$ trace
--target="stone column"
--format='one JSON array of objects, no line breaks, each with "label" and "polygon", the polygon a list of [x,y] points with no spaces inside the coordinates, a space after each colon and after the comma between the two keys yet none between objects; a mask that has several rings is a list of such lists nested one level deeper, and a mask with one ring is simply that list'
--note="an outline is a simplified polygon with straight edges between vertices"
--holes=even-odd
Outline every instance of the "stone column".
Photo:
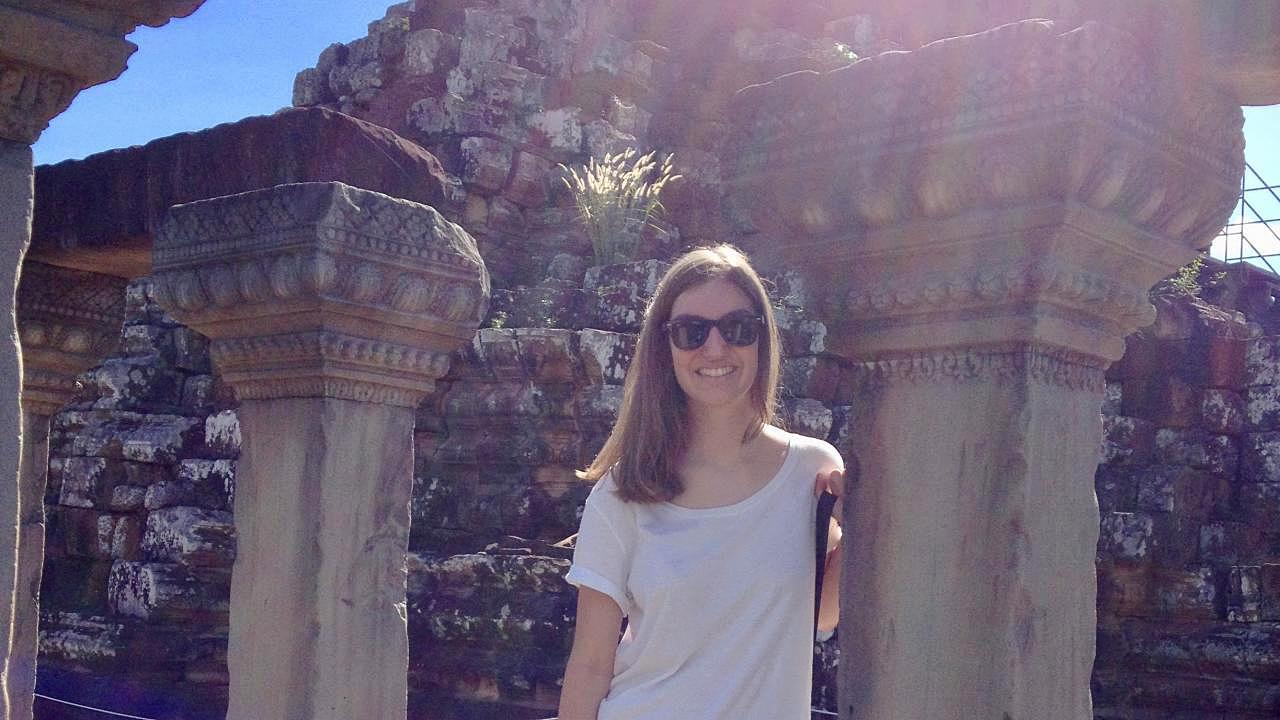
[{"label": "stone column", "polygon": [[448,353],[468,341],[486,312],[489,279],[472,238],[428,207],[335,183],[303,183],[177,206],[167,216],[155,246],[157,298],[174,316],[210,337],[214,365],[237,393],[243,440],[234,510],[239,547],[232,578],[229,652],[230,720],[345,720],[406,717],[408,652],[405,595],[415,405],[448,368]]},{"label": "stone column", "polygon": [[11,653],[8,665],[11,717],[31,718],[36,676],[40,585],[44,558],[45,524],[44,502],[47,476],[49,418],[73,397],[75,377],[111,353],[118,345],[122,324],[126,281],[120,278],[66,269],[30,261],[24,263],[17,301],[17,322],[23,349],[22,406],[25,434],[19,485],[18,564]]},{"label": "stone column", "polygon": [[907,719],[1091,720],[1090,676],[1094,653],[1098,514],[1092,480],[1098,457],[1103,370],[1122,355],[1125,334],[1155,318],[1146,291],[1208,244],[1233,207],[1243,163],[1241,109],[1199,76],[1170,77],[1126,35],[1093,24],[1065,33],[1044,22],[1023,22],[929,45],[914,52],[885,54],[827,74],[796,74],[741,92],[737,100],[744,146],[732,190],[759,256],[789,261],[812,278],[829,331],[828,346],[852,362],[855,386],[854,445],[863,476],[847,504],[841,627],[840,715],[847,720]]},{"label": "stone column", "polygon": [[[157,27],[175,16],[191,14],[204,0],[158,0],[144,4],[131,0],[94,0],[86,2],[33,3],[26,0],[0,0],[0,95],[0,339],[0,614],[0,718],[28,717],[11,713],[8,665],[18,567],[18,506],[19,466],[24,457],[22,416],[18,405],[24,375],[14,312],[18,275],[31,234],[33,162],[30,147],[54,116],[63,111],[81,89],[115,78],[124,70],[127,58],[137,48],[123,38],[142,22]],[[17,701],[20,708],[30,707],[30,697]]]}]

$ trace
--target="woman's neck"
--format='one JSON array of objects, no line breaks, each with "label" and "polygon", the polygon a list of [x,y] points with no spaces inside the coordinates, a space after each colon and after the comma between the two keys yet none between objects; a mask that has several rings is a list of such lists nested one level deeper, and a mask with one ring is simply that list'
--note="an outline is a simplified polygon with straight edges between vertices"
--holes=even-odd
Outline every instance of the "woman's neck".
[{"label": "woman's neck", "polygon": [[754,413],[747,407],[737,408],[689,409],[689,440],[686,450],[689,458],[715,457],[725,459],[733,458],[739,451],[744,449],[744,439],[755,418]]}]

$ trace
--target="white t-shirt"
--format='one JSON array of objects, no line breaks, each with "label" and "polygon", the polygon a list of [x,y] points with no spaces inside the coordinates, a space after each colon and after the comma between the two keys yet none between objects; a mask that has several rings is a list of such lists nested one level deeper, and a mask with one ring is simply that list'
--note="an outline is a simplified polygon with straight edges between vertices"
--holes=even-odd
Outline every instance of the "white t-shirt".
[{"label": "white t-shirt", "polygon": [[598,720],[806,720],[810,717],[815,515],[814,481],[816,473],[844,467],[836,450],[824,441],[788,433],[789,448],[779,471],[761,490],[736,504],[695,510],[668,503],[633,503],[620,500],[611,474],[598,481],[587,499],[568,582],[604,593],[615,600],[630,622],[618,649],[609,694],[599,707]]}]

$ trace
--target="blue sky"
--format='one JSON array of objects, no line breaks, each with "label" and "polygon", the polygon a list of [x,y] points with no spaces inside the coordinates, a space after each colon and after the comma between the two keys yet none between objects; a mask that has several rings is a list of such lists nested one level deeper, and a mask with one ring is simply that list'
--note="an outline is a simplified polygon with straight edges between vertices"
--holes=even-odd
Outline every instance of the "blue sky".
[{"label": "blue sky", "polygon": [[[198,130],[249,116],[267,114],[291,104],[293,78],[298,71],[314,65],[320,52],[332,42],[346,42],[366,35],[368,22],[382,18],[392,0],[208,0],[196,13],[159,29],[141,28],[129,37],[138,47],[121,79],[81,92],[67,112],[55,118],[34,147],[37,165],[80,158],[99,151],[139,144],[179,132]],[[1270,184],[1280,184],[1280,105],[1263,108],[1245,108],[1247,159]],[[1245,233],[1263,253],[1280,253],[1280,240],[1252,225],[1245,227]],[[1280,218],[1280,202],[1259,191],[1249,195],[1263,218]]]}]

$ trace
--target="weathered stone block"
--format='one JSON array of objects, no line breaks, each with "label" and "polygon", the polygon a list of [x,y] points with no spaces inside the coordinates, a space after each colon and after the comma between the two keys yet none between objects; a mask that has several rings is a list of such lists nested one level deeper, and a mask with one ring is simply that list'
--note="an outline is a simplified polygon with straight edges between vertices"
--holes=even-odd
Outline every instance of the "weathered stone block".
[{"label": "weathered stone block", "polygon": [[504,197],[521,206],[530,207],[540,207],[548,201],[548,184],[555,175],[555,166],[550,160],[534,154],[521,151],[516,156],[509,184],[503,193]]},{"label": "weathered stone block", "polygon": [[1148,419],[1161,427],[1187,428],[1198,424],[1202,400],[1202,389],[1176,373],[1160,370],[1152,370],[1147,374],[1137,377],[1126,377],[1126,391],[1122,399],[1122,415]]},{"label": "weathered stone block", "polygon": [[61,536],[63,553],[71,557],[106,559],[136,558],[141,534],[141,524],[137,516],[98,512],[93,510],[60,507],[51,509],[51,516],[56,515],[57,534]]},{"label": "weathered stone block", "polygon": [[234,503],[235,477],[236,460],[227,459],[207,460],[199,459],[184,459],[178,466],[177,477],[180,482],[189,486],[196,501],[200,506],[220,510],[232,510]]},{"label": "weathered stone block", "polygon": [[1099,554],[1105,557],[1121,560],[1141,560],[1146,557],[1151,549],[1154,526],[1152,517],[1144,513],[1112,512],[1102,514],[1099,544]]},{"label": "weathered stone block", "polygon": [[236,404],[233,390],[221,380],[220,376],[203,374],[188,376],[183,383],[181,397],[182,406],[196,412],[206,411],[215,408],[223,408]]},{"label": "weathered stone block", "polygon": [[581,152],[583,141],[583,129],[581,119],[581,110],[576,107],[563,107],[535,113],[529,117],[527,123],[535,138],[540,140],[539,144],[556,151],[565,153],[569,159]]},{"label": "weathered stone block", "polygon": [[473,187],[495,192],[502,189],[506,184],[511,169],[513,150],[510,145],[493,139],[476,137],[464,138],[461,145],[464,165],[462,175],[464,182]]},{"label": "weathered stone block", "polygon": [[434,28],[425,28],[410,32],[406,35],[403,59],[400,70],[409,75],[431,75],[443,72],[457,64],[460,42],[459,38]]},{"label": "weathered stone block", "polygon": [[1280,483],[1259,483],[1245,482],[1239,486],[1239,504],[1246,522],[1268,533],[1280,533]]},{"label": "weathered stone block", "polygon": [[1266,336],[1252,339],[1246,342],[1244,381],[1247,387],[1268,386],[1280,385],[1280,336]]},{"label": "weathered stone block", "polygon": [[1280,482],[1280,432],[1265,432],[1245,435],[1242,440],[1241,463],[1241,478],[1248,482]]},{"label": "weathered stone block", "polygon": [[113,564],[108,586],[108,600],[112,611],[121,615],[146,619],[160,619],[187,620],[202,616],[226,613],[226,600],[222,589],[214,589],[203,583],[184,566],[172,563],[153,563],[120,561]]},{"label": "weathered stone block", "polygon": [[[1135,474],[1138,488],[1137,502],[1139,509],[1156,512],[1177,513],[1177,522],[1190,526],[1193,519],[1224,516],[1230,512],[1231,498],[1231,483],[1228,477],[1177,466],[1157,465],[1138,470]],[[1184,536],[1189,534],[1180,530],[1175,535]]]},{"label": "weathered stone block", "polygon": [[117,662],[120,651],[124,644],[125,628],[122,622],[101,616],[87,615],[77,612],[56,612],[42,612],[40,622],[39,650],[41,658],[68,662],[84,667],[107,667]]},{"label": "weathered stone block", "polygon": [[60,490],[58,504],[71,507],[92,508],[100,497],[103,488],[110,483],[104,477],[107,467],[107,462],[104,458],[90,457],[74,457],[70,458],[55,458],[50,461],[49,472],[52,482],[55,477]]},{"label": "weathered stone block", "polygon": [[1245,424],[1248,431],[1258,432],[1280,430],[1280,385],[1261,385],[1246,388],[1243,395],[1245,407]]},{"label": "weathered stone block", "polygon": [[639,144],[635,137],[618,130],[605,120],[597,119],[583,125],[584,144],[587,153],[591,158],[602,159],[607,155],[620,153],[635,147]]},{"label": "weathered stone block", "polygon": [[587,380],[594,384],[619,385],[623,383],[635,349],[636,336],[628,333],[617,333],[592,329],[584,329],[578,335],[578,343],[581,359]]},{"label": "weathered stone block", "polygon": [[575,404],[575,416],[582,421],[593,419],[599,420],[599,427],[605,428],[605,433],[616,417],[621,404],[622,396],[622,384],[590,385],[581,391],[577,397]]},{"label": "weathered stone block", "polygon": [[1102,406],[1101,411],[1104,416],[1115,416],[1121,414],[1121,407],[1123,392],[1123,383],[1119,381],[1108,381],[1105,386]]},{"label": "weathered stone block", "polygon": [[787,396],[799,398],[813,398],[826,403],[833,402],[837,397],[837,390],[841,377],[841,366],[835,358],[830,356],[787,358],[782,362],[781,382],[782,392]]},{"label": "weathered stone block", "polygon": [[545,282],[534,286],[518,286],[512,294],[505,324],[514,328],[573,329],[580,328],[584,317],[584,308],[588,305],[589,297],[584,291],[567,283]]},{"label": "weathered stone block", "polygon": [[1216,620],[1218,616],[1216,608],[1217,590],[1215,571],[1212,567],[1206,566],[1189,570],[1180,570],[1165,568],[1154,568],[1152,580],[1153,598],[1160,613],[1174,619],[1208,621]]},{"label": "weathered stone block", "polygon": [[526,377],[538,383],[573,383],[583,379],[583,370],[579,359],[578,335],[571,330],[556,328],[518,328],[514,331]]},{"label": "weathered stone block", "polygon": [[1232,475],[1237,470],[1239,459],[1239,444],[1236,439],[1225,435],[1217,435],[1198,430],[1184,430],[1163,428],[1157,431],[1155,440],[1157,456],[1165,463],[1176,464],[1184,464],[1190,467],[1221,475]]},{"label": "weathered stone block", "polygon": [[511,62],[526,46],[529,40],[525,29],[517,25],[511,15],[485,7],[466,7],[460,46],[458,66],[463,72],[470,71],[477,66],[490,61]]},{"label": "weathered stone block", "polygon": [[119,512],[126,512],[138,510],[144,507],[148,488],[125,485],[120,485],[112,488],[109,506],[111,510]]},{"label": "weathered stone block", "polygon": [[177,368],[193,373],[209,373],[213,371],[210,361],[209,352],[209,339],[192,329],[184,326],[180,326],[173,329],[172,333],[174,350],[174,363]]},{"label": "weathered stone block", "polygon": [[337,99],[330,90],[328,78],[328,73],[315,68],[308,68],[299,72],[295,77],[292,92],[292,105],[296,107],[303,107],[317,105],[332,102]]},{"label": "weathered stone block", "polygon": [[[639,137],[648,136],[650,123],[653,118],[653,114],[636,104],[628,102],[614,95],[607,100],[605,119],[621,133]],[[666,145],[672,143],[663,143],[655,140],[654,145]]]},{"label": "weathered stone block", "polygon": [[1227,586],[1226,607],[1228,622],[1257,622],[1260,618],[1260,566],[1233,566],[1230,570]]},{"label": "weathered stone block", "polygon": [[1230,435],[1238,435],[1243,431],[1245,414],[1243,397],[1237,391],[1217,388],[1210,388],[1203,391],[1200,415],[1205,429],[1212,433]]},{"label": "weathered stone block", "polygon": [[189,504],[193,501],[191,489],[187,484],[175,481],[162,481],[147,488],[144,495],[143,506],[149,510],[156,510],[162,508]]},{"label": "weathered stone block", "polygon": [[1262,535],[1258,529],[1242,522],[1234,521],[1217,521],[1201,525],[1199,532],[1199,547],[1201,562],[1238,563],[1257,557],[1262,547]]},{"label": "weathered stone block", "polygon": [[1150,566],[1146,564],[1120,563],[1105,560],[1098,563],[1098,606],[1099,614],[1105,617],[1123,617],[1142,616],[1151,613],[1150,596]]},{"label": "weathered stone block", "polygon": [[[1280,563],[1267,563],[1260,566],[1259,571],[1259,619],[1266,622],[1280,622]],[[1280,665],[1280,661],[1275,664]]]},{"label": "weathered stone block", "polygon": [[833,422],[833,412],[821,402],[812,398],[788,399],[784,404],[784,411],[788,429],[794,432],[811,437],[822,439],[828,438]]},{"label": "weathered stone block", "polygon": [[75,418],[67,418],[79,426],[77,431],[66,436],[68,442],[61,448],[66,454],[76,456],[92,456],[149,463],[172,463],[191,448],[198,447],[200,420],[188,417],[163,414],[141,414],[129,412],[114,412],[100,417],[93,415],[94,422],[80,425]]},{"label": "weathered stone block", "polygon": [[142,541],[142,550],[148,560],[180,563],[186,566],[230,566],[235,556],[235,528],[230,512],[193,507],[170,507],[152,511],[147,517],[145,534]]},{"label": "weathered stone block", "polygon": [[782,342],[781,352],[785,355],[795,356],[818,355],[826,352],[826,326],[821,322],[806,318],[802,312],[785,306],[775,309],[775,316]]},{"label": "weathered stone block", "polygon": [[95,397],[94,407],[113,409],[137,409],[153,407],[172,407],[179,401],[181,377],[171,369],[160,366],[155,360],[145,357],[132,357],[110,358],[80,376]]},{"label": "weathered stone block", "polygon": [[645,308],[668,264],[657,259],[593,267],[588,270],[584,279],[584,290],[596,298],[589,322],[589,327],[622,332],[635,332],[639,330]]},{"label": "weathered stone block", "polygon": [[1103,416],[1103,428],[1104,432],[1102,441],[1101,462],[1105,464],[1136,464],[1145,462],[1151,458],[1155,448],[1156,427],[1150,421],[1124,416]]},{"label": "weathered stone block", "polygon": [[241,444],[241,437],[239,421],[234,410],[225,410],[205,418],[204,424],[204,448],[212,457],[235,458],[239,456]]}]

